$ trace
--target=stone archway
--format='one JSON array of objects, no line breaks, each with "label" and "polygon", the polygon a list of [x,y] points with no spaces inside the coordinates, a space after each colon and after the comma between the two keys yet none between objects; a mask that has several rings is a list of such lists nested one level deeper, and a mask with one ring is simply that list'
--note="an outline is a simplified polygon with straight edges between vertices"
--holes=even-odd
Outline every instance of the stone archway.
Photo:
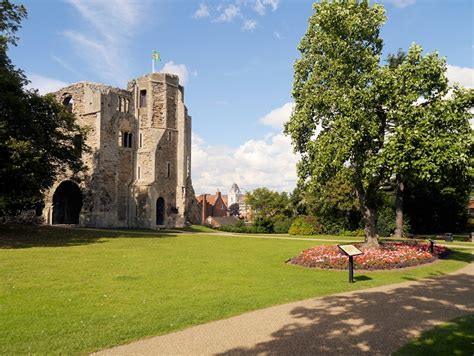
[{"label": "stone archway", "polygon": [[53,196],[53,205],[52,224],[78,224],[79,220],[79,216],[82,206],[82,194],[78,185],[71,181],[64,181],[57,187]]},{"label": "stone archway", "polygon": [[156,206],[156,225],[164,225],[165,215],[165,203],[164,198],[161,197],[157,199]]}]

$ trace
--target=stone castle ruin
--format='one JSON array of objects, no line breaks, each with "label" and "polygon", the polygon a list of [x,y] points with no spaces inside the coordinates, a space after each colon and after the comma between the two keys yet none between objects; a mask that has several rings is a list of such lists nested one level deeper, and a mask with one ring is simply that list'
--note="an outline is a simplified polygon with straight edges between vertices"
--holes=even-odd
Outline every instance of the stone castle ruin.
[{"label": "stone castle ruin", "polygon": [[191,119],[184,104],[184,90],[175,74],[153,73],[130,81],[126,90],[88,82],[81,82],[64,88],[55,93],[56,98],[73,112],[79,125],[87,127],[86,144],[91,150],[82,154],[86,169],[79,177],[62,176],[45,195],[44,220],[49,224],[77,224],[90,227],[152,228],[184,226],[186,222],[196,220],[197,210],[191,179]]}]

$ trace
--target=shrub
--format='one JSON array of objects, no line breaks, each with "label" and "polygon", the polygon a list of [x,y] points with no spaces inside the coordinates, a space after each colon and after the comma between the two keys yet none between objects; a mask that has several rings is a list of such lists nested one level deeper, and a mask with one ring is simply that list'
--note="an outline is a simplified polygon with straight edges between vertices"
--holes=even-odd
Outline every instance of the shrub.
[{"label": "shrub", "polygon": [[[396,217],[395,210],[392,208],[394,207],[386,206],[380,210],[378,217],[377,224],[377,233],[382,237],[388,237],[394,233],[396,227],[396,223],[395,219]],[[404,217],[403,235],[408,235],[410,228],[408,217]]]},{"label": "shrub", "polygon": [[293,222],[293,219],[284,217],[282,217],[282,218],[275,221],[273,225],[273,229],[275,233],[284,233],[284,234],[288,233],[289,230]]},{"label": "shrub", "polygon": [[292,224],[288,232],[293,235],[311,235],[318,234],[322,233],[323,229],[322,225],[321,225],[316,217],[312,216],[301,216],[296,218]]}]

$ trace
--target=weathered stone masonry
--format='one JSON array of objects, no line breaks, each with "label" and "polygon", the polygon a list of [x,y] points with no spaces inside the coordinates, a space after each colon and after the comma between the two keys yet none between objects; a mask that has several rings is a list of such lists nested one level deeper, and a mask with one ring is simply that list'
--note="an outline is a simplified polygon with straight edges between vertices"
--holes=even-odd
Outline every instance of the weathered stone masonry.
[{"label": "weathered stone masonry", "polygon": [[82,154],[87,168],[79,177],[62,176],[45,196],[44,218],[48,224],[77,223],[82,226],[103,227],[152,228],[182,226],[187,222],[196,220],[197,210],[191,179],[191,119],[184,104],[184,89],[179,83],[178,77],[170,74],[153,73],[129,82],[126,90],[93,83],[83,82],[66,87],[55,93],[58,100],[71,108],[76,115],[79,124],[88,128],[87,143],[91,150]]}]

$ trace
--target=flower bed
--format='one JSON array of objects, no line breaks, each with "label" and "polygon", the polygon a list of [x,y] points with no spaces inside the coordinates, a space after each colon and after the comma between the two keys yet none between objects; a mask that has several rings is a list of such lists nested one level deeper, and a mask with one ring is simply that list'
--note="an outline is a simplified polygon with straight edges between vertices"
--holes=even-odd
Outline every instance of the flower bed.
[{"label": "flower bed", "polygon": [[[437,259],[446,256],[450,251],[447,247],[435,245],[433,255],[430,251],[429,244],[425,243],[401,242],[395,242],[391,243],[380,243],[380,248],[373,248],[368,247],[363,244],[356,244],[354,245],[365,253],[354,258],[354,269],[373,270],[393,269],[419,265],[431,262]],[[324,245],[314,247],[306,250],[290,260],[289,263],[305,266],[326,269],[347,269],[349,258],[341,252],[337,246],[328,246]]]}]

